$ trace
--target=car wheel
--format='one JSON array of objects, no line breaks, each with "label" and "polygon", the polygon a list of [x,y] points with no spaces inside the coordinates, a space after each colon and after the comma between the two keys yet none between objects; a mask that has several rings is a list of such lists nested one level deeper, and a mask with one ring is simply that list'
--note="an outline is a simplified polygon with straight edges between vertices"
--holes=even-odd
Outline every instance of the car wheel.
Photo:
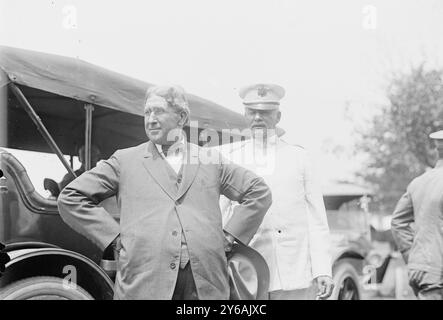
[{"label": "car wheel", "polygon": [[361,294],[361,287],[359,281],[359,277],[357,272],[352,264],[348,260],[344,260],[338,262],[333,271],[334,288],[330,299],[335,300],[360,300]]},{"label": "car wheel", "polygon": [[89,293],[79,286],[66,283],[64,279],[53,277],[41,276],[43,277],[33,277],[24,279],[13,283],[1,289],[0,290],[0,300],[92,300],[94,299]]}]

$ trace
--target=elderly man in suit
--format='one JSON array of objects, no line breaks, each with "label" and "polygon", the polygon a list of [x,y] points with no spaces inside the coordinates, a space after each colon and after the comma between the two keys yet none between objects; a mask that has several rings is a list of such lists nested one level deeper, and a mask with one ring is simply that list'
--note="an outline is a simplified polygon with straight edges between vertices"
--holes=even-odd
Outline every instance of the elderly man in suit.
[{"label": "elderly man in suit", "polygon": [[392,215],[391,228],[396,243],[408,266],[409,272],[409,282],[416,295],[419,299],[426,299],[443,300],[443,131],[431,133],[430,138],[434,140],[437,146],[438,160],[434,168],[417,177],[408,185],[406,193],[400,198]]},{"label": "elderly man in suit", "polygon": [[[266,260],[270,270],[270,287],[269,298],[281,300],[292,299],[326,299],[331,295],[333,287],[331,275],[331,259],[329,251],[329,229],[322,195],[306,151],[302,146],[288,144],[276,134],[276,126],[280,119],[279,102],[285,92],[281,86],[270,84],[258,84],[242,88],[240,95],[245,106],[245,116],[251,130],[252,138],[245,142],[237,142],[220,149],[232,161],[252,170],[263,177],[272,190],[273,203],[257,233],[249,245],[257,250]],[[235,203],[221,199],[221,207],[225,214],[225,221],[229,222]]]},{"label": "elderly man in suit", "polygon": [[[99,162],[96,167],[80,176],[64,189],[58,200],[60,213],[66,223],[95,242],[102,249],[109,247],[114,249],[118,261],[115,288],[115,299],[229,299],[229,289],[226,252],[231,248],[234,238],[247,244],[255,233],[272,201],[270,190],[261,178],[250,171],[222,159],[217,155],[186,141],[182,128],[187,124],[189,117],[188,101],[182,88],[175,86],[149,88],[145,108],[145,128],[149,141],[135,147],[116,151],[108,160]],[[242,204],[235,210],[232,221],[223,229],[219,201],[220,193]],[[98,205],[102,200],[116,195],[120,212],[120,225],[116,222],[106,210]]]}]

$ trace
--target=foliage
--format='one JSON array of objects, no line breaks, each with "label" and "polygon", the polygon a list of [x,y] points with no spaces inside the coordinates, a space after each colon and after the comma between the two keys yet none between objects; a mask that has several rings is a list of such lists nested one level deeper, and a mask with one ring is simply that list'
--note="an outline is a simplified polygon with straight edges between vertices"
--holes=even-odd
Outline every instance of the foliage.
[{"label": "foliage", "polygon": [[428,138],[431,132],[443,129],[443,70],[426,70],[423,65],[412,68],[410,72],[397,75],[393,77],[388,88],[387,93],[389,104],[382,107],[381,112],[372,118],[366,130],[358,130],[359,139],[356,144],[356,152],[367,154],[367,160],[364,167],[358,175],[373,186],[376,191],[376,197],[372,207],[383,213],[391,213],[397,202],[411,180],[424,172],[427,167],[432,167],[435,163],[435,156],[430,155],[434,143]]}]

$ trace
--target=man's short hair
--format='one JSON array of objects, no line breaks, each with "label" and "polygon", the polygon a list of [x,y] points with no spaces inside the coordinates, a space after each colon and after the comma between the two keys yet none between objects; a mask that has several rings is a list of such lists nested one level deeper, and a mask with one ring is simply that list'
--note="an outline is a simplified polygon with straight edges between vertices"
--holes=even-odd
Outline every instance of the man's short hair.
[{"label": "man's short hair", "polygon": [[145,106],[147,101],[153,96],[163,97],[161,98],[165,99],[170,107],[175,109],[176,112],[180,112],[184,111],[188,116],[187,123],[189,122],[190,114],[189,104],[187,99],[186,94],[183,88],[177,85],[168,85],[164,86],[153,86],[148,89],[146,93],[145,102]]}]

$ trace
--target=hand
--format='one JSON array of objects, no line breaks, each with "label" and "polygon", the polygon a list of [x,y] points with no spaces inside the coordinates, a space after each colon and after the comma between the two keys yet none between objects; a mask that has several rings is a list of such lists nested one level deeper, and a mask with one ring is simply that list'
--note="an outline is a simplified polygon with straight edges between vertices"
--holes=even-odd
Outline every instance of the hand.
[{"label": "hand", "polygon": [[103,259],[108,260],[113,260],[118,261],[119,256],[121,248],[122,248],[121,244],[120,235],[118,235],[108,246],[105,250],[103,254]]},{"label": "hand", "polygon": [[409,278],[409,282],[411,286],[415,286],[420,287],[420,284],[423,279],[425,275],[425,271],[421,270],[410,270],[408,273]]},{"label": "hand", "polygon": [[119,260],[119,257],[121,248],[122,248],[120,235],[113,241],[112,245],[114,257],[114,260],[117,261]]},{"label": "hand", "polygon": [[224,240],[224,249],[226,253],[230,253],[232,250],[232,249],[235,239],[232,235],[225,231],[224,232],[225,235]]},{"label": "hand", "polygon": [[318,276],[315,280],[318,288],[317,295],[318,299],[323,300],[324,300],[330,297],[332,293],[334,286],[333,280],[331,277],[327,276]]}]

